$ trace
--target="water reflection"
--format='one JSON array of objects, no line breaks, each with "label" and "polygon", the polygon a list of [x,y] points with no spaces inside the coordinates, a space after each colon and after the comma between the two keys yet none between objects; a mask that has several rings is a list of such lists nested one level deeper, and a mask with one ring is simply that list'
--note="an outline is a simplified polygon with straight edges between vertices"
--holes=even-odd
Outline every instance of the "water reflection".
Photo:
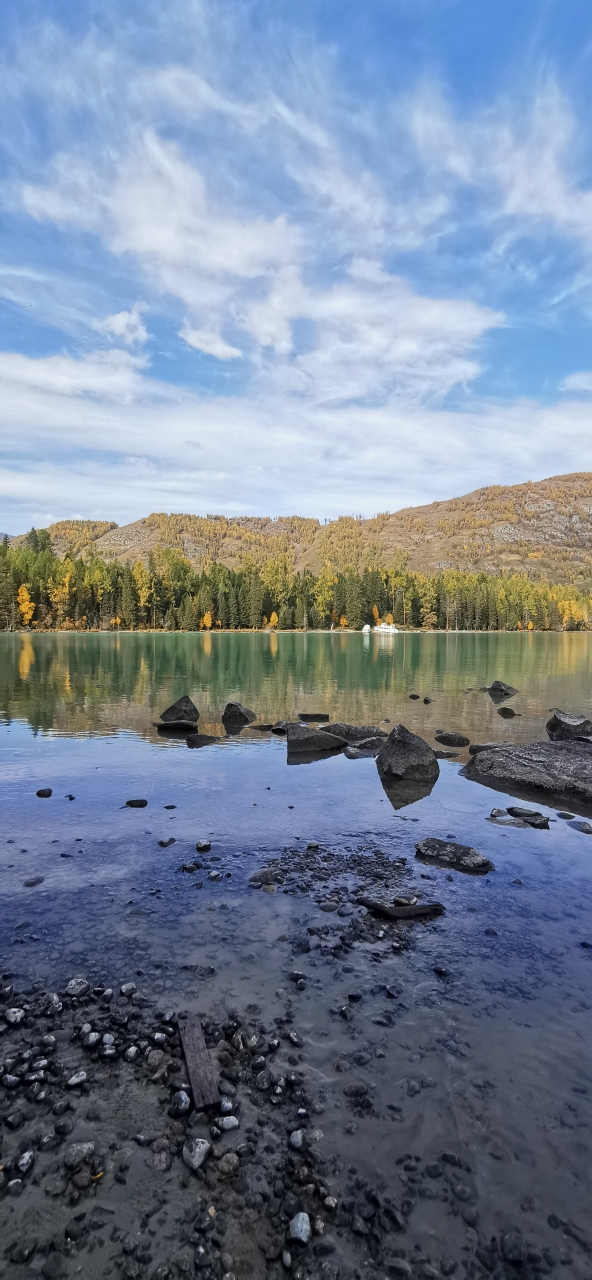
[{"label": "water reflection", "polygon": [[[51,730],[68,734],[102,734],[124,729],[157,740],[153,723],[162,709],[186,691],[202,712],[200,724],[206,732],[220,732],[221,711],[231,698],[253,707],[262,721],[296,717],[298,712],[314,708],[351,723],[378,723],[396,718],[429,739],[437,727],[465,732],[474,740],[527,740],[545,735],[543,718],[554,704],[572,712],[588,709],[592,670],[590,636],[585,633],[435,634],[364,635],[331,632],[302,634],[275,633],[72,635],[0,635],[0,706],[4,721],[20,718],[37,731]],[[495,713],[495,704],[480,688],[499,678],[519,689],[511,704],[519,715],[506,725]],[[435,700],[428,707],[422,703],[424,694]],[[422,695],[418,702],[408,701],[411,693]]]}]

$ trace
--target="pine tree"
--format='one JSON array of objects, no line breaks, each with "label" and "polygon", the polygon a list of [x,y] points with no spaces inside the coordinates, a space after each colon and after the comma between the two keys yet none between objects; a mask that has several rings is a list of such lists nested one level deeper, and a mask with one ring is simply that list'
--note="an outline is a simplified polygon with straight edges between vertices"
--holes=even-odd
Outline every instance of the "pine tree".
[{"label": "pine tree", "polygon": [[125,563],[123,571],[119,612],[125,627],[131,631],[135,628],[137,620],[137,611],[138,603],[136,586],[129,563]]}]

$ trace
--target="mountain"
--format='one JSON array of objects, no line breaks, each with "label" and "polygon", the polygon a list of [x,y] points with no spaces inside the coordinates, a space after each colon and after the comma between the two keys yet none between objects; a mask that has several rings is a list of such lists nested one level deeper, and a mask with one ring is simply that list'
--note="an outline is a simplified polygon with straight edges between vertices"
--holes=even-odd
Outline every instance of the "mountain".
[{"label": "mountain", "polygon": [[61,521],[48,528],[56,552],[86,556],[91,552],[109,559],[146,561],[150,551],[176,547],[198,566],[215,559],[237,569],[249,559],[259,565],[272,557],[286,554],[298,570],[309,568],[316,573],[327,563],[338,569],[388,566],[408,558],[409,569],[423,571],[451,568],[491,573],[503,570],[528,573],[531,577],[560,582],[573,581],[582,586],[592,584],[592,473],[574,473],[519,485],[483,487],[464,496],[363,519],[342,517],[323,525],[317,520],[300,517],[238,517],[152,514],[122,527],[107,521]]}]

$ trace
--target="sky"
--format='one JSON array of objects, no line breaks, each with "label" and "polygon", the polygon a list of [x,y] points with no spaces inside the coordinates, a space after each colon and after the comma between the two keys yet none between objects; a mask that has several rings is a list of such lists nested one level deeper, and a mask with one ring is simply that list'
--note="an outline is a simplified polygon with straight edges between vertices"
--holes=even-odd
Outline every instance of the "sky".
[{"label": "sky", "polygon": [[459,495],[484,485],[517,483],[592,468],[592,6],[584,0],[303,0],[209,0],[3,0],[0,21],[0,530],[13,534],[67,517],[132,521],[152,511],[257,515],[364,516]]}]

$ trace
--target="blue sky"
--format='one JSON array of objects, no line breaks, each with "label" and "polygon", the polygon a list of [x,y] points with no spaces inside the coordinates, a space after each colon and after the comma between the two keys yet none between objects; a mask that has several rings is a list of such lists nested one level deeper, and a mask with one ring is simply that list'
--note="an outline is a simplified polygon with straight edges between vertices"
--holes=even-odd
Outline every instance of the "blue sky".
[{"label": "blue sky", "polygon": [[2,528],[12,533],[70,516],[131,520],[154,510],[251,514],[364,515],[459,494],[484,484],[518,482],[592,467],[592,130],[592,8],[573,0],[371,0],[336,3],[201,3],[197,0],[16,3],[4,0],[0,21],[0,394]]}]

